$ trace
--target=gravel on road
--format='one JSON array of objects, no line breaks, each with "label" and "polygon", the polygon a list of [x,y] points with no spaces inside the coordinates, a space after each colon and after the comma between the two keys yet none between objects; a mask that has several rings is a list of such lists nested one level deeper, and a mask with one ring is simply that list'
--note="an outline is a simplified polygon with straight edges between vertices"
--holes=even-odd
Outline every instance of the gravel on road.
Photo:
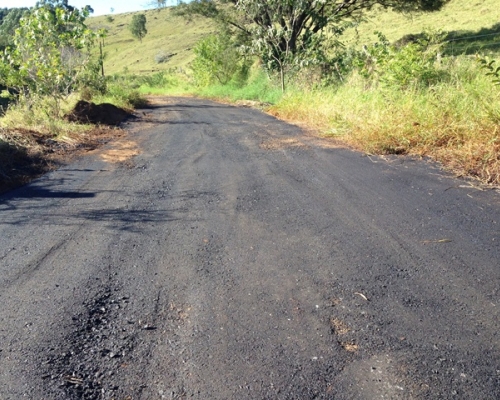
[{"label": "gravel on road", "polygon": [[126,136],[19,189],[0,195],[0,399],[456,399],[500,399],[500,193],[450,176],[429,162],[403,157],[374,157],[351,151],[253,109],[188,98],[160,98],[138,119],[125,123]]}]

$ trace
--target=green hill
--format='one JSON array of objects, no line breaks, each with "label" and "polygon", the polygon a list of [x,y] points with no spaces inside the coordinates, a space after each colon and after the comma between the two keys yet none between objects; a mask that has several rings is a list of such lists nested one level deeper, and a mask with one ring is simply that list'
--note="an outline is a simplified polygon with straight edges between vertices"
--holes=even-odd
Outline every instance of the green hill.
[{"label": "green hill", "polygon": [[214,31],[214,24],[206,19],[196,18],[189,22],[181,18],[172,16],[169,8],[155,10],[149,10],[138,12],[146,15],[148,32],[141,42],[133,37],[128,28],[134,13],[127,13],[89,18],[89,26],[95,29],[105,28],[108,32],[105,42],[105,74],[121,73],[125,71],[134,74],[145,74],[172,69],[184,69],[194,57],[191,49],[200,38]]},{"label": "green hill", "polygon": [[353,33],[349,31],[347,44],[354,44],[358,39],[360,43],[374,42],[374,31],[380,31],[391,41],[396,41],[408,35],[414,35],[424,31],[442,31],[448,34],[447,39],[450,40],[448,49],[451,54],[458,55],[464,52],[473,53],[477,51],[491,51],[500,52],[500,7],[498,7],[498,0],[483,0],[472,2],[465,0],[451,0],[441,11],[427,14],[411,15],[402,15],[397,13],[380,10],[372,12],[366,16],[366,21],[358,28],[359,40]]},{"label": "green hill", "polygon": [[[126,70],[130,73],[139,74],[147,74],[163,70],[185,68],[194,57],[191,49],[199,39],[215,30],[215,26],[211,21],[201,18],[196,18],[189,22],[181,18],[172,16],[171,10],[167,9],[140,11],[146,15],[148,33],[141,43],[133,38],[128,28],[132,18],[133,13],[110,15],[90,18],[89,25],[94,28],[106,28],[109,32],[106,40],[105,51],[107,55],[105,66],[107,74],[120,73]],[[366,22],[362,23],[355,34],[354,30],[347,32],[344,39],[348,45],[360,45],[375,41],[373,33],[379,30],[393,42],[407,35],[417,34],[425,30],[440,30],[449,33],[449,38],[454,38],[449,44],[449,53],[456,54],[466,51],[473,53],[481,49],[500,52],[500,8],[497,0],[486,0],[474,2],[463,0],[453,0],[441,11],[436,13],[407,16],[381,10],[369,13],[366,17]],[[157,62],[163,58],[167,61]]]}]

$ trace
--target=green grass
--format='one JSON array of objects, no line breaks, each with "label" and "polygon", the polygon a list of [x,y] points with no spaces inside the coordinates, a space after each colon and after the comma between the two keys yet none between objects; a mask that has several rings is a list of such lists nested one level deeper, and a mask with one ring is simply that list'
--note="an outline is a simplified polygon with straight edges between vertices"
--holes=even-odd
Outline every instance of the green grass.
[{"label": "green grass", "polygon": [[[50,111],[52,110],[53,104],[48,98],[42,98],[38,97],[30,100],[23,100],[15,104],[10,105],[8,110],[0,120],[0,130],[4,130],[4,132],[22,132],[26,130],[39,133],[41,135],[57,139],[62,141],[71,140],[71,138],[90,131],[93,127],[89,125],[85,125],[69,122],[61,118],[54,118]],[[74,95],[61,102],[61,116],[69,112],[74,106],[78,100],[78,96]],[[20,135],[9,135],[10,139]],[[23,141],[21,137],[20,143]]]},{"label": "green grass", "polygon": [[245,86],[239,86],[230,84],[226,85],[213,85],[208,87],[195,89],[194,92],[198,96],[216,99],[228,100],[234,102],[242,100],[248,100],[255,101],[262,103],[274,104],[280,101],[283,96],[283,94],[279,86],[272,82],[265,73],[259,70],[255,70]]},{"label": "green grass", "polygon": [[191,83],[188,77],[178,75],[167,75],[167,84],[158,86],[145,84],[140,85],[139,91],[143,94],[148,95],[194,95],[200,97],[223,101],[236,102],[243,100],[248,100],[266,104],[274,104],[281,100],[283,94],[278,86],[260,69],[254,67],[246,85],[239,85],[230,83],[225,85],[213,85],[206,87],[197,87]]},{"label": "green grass", "polygon": [[[129,26],[133,13],[128,13],[112,15],[113,22],[108,21],[108,16],[91,17],[88,21],[88,25],[94,29],[106,28],[109,34],[105,40],[105,71],[107,75],[126,72],[132,74],[149,74],[160,71],[165,71],[172,69],[179,71],[185,70],[194,57],[191,49],[200,38],[214,31],[213,23],[205,19],[196,18],[189,22],[181,18],[172,16],[169,8],[158,10],[152,10],[140,11],[146,15],[148,32],[141,42],[133,37],[129,30]],[[162,56],[167,56],[167,61],[159,63],[156,60]]]},{"label": "green grass", "polygon": [[[500,52],[500,8],[497,0],[484,0],[473,2],[462,0],[452,0],[440,12],[414,15],[403,15],[383,10],[378,10],[367,14],[366,19],[359,27],[357,32],[351,31],[345,36],[347,45],[361,45],[370,43],[374,41],[374,31],[380,31],[391,41],[396,41],[407,35],[416,35],[424,31],[441,31],[448,34],[448,39],[453,38],[457,39],[449,43],[448,52],[456,56],[464,52],[487,51]],[[467,40],[465,38],[479,35],[490,35]]]}]

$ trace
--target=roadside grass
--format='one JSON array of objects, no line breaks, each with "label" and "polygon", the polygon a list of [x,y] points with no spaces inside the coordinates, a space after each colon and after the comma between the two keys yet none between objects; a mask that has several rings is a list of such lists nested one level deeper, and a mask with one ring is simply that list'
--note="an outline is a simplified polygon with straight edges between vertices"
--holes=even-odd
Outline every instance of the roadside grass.
[{"label": "roadside grass", "polygon": [[191,81],[189,75],[170,70],[164,73],[157,73],[149,77],[143,77],[138,79],[139,88],[138,89],[141,94],[146,95],[158,95],[181,96],[185,95],[189,96],[194,95],[196,90]]},{"label": "roadside grass", "polygon": [[54,168],[64,157],[63,153],[77,149],[81,143],[89,142],[88,137],[95,128],[89,125],[80,125],[57,119],[53,119],[39,110],[40,106],[35,105],[28,109],[23,105],[16,105],[10,107],[6,114],[0,118],[0,193],[27,183],[34,178]]},{"label": "roadside grass", "polygon": [[219,100],[235,102],[243,100],[248,100],[266,104],[274,104],[280,101],[283,96],[283,94],[277,83],[270,80],[266,74],[261,69],[255,69],[250,77],[247,84],[242,86],[232,83],[225,85],[213,85],[201,88],[195,88],[193,93],[201,97],[209,98]]},{"label": "roadside grass", "polygon": [[288,120],[301,122],[316,128],[326,136],[335,137],[362,151],[375,154],[405,154],[431,157],[459,175],[471,176],[491,184],[500,185],[500,88],[493,85],[474,61],[463,57],[448,62],[445,67],[451,76],[449,81],[440,83],[425,89],[401,89],[370,84],[367,80],[354,73],[344,85],[308,91],[291,92],[269,110],[273,115]]},{"label": "roadside grass", "polygon": [[[27,135],[22,135],[10,132],[0,128],[0,193],[28,182],[30,178],[41,174],[48,169],[47,161],[39,150],[36,142]],[[28,144],[25,142],[32,142]]]},{"label": "roadside grass", "polygon": [[[92,150],[122,134],[120,130],[113,127],[100,126],[70,122],[62,118],[55,118],[52,111],[53,103],[46,98],[37,97],[26,101],[22,100],[12,104],[0,118],[0,193],[16,188],[70,160],[76,155]],[[61,115],[69,113],[81,97],[74,94],[61,104]],[[99,99],[94,99],[97,104]]]},{"label": "roadside grass", "polygon": [[[50,113],[53,106],[49,98],[36,97],[28,101],[22,99],[18,102],[10,105],[4,115],[0,117],[0,129],[11,132],[20,132],[31,131],[61,141],[71,141],[71,138],[89,131],[93,128],[91,125],[77,124],[67,121],[61,118],[56,118]],[[72,109],[78,100],[78,95],[73,95],[61,103],[61,114],[66,114]],[[13,136],[9,136],[12,140]]]},{"label": "roadside grass", "polygon": [[268,77],[266,73],[259,68],[253,68],[247,83],[243,85],[237,83],[231,82],[225,85],[220,84],[216,84],[204,87],[198,87],[192,83],[192,81],[188,75],[171,73],[165,76],[165,83],[156,85],[149,83],[147,79],[139,77],[137,81],[141,85],[138,89],[140,93],[147,95],[169,95],[174,96],[178,95],[195,96],[221,101],[236,102],[243,100],[253,101],[264,104],[275,104],[281,99],[283,95],[279,86]]}]

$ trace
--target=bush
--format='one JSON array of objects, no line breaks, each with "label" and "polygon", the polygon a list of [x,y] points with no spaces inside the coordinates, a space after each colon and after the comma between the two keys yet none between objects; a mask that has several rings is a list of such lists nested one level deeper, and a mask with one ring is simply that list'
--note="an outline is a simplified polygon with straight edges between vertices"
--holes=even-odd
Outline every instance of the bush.
[{"label": "bush", "polygon": [[449,76],[447,72],[439,67],[438,62],[440,45],[434,44],[438,41],[430,35],[425,34],[419,39],[402,46],[391,45],[381,33],[377,33],[379,41],[372,45],[364,47],[354,58],[353,63],[357,68],[360,74],[373,83],[380,83],[388,87],[404,89],[411,88],[428,87],[446,80]]},{"label": "bush", "polygon": [[132,90],[134,91],[129,92],[126,97],[126,101],[134,108],[143,108],[147,106],[148,102],[146,98],[138,91],[136,90]]},{"label": "bush", "polygon": [[226,84],[233,80],[235,84],[241,85],[245,83],[248,77],[248,73],[250,64],[246,58],[242,56],[228,34],[223,33],[216,35],[212,35],[203,39],[195,46],[194,51],[196,57],[192,64],[193,76],[197,86],[204,87],[213,84]]},{"label": "bush", "polygon": [[[58,7],[53,11],[47,8],[39,7],[32,10],[21,19],[19,28],[15,31],[12,47],[8,47],[0,61],[0,81],[28,96],[36,95],[49,97],[52,101],[51,113],[53,118],[59,118],[61,105],[64,99],[72,92],[83,86],[87,86],[100,79],[100,75],[93,72],[100,66],[99,61],[95,55],[95,48],[99,35],[86,27],[85,20],[88,16],[88,10],[69,10]],[[94,84],[99,85],[99,81]]]},{"label": "bush", "polygon": [[107,78],[107,90],[105,94],[93,96],[96,102],[110,102],[118,106],[129,108],[140,108],[147,105],[147,100],[140,94],[139,89],[142,83],[141,78],[134,75],[125,76],[113,75]]},{"label": "bush", "polygon": [[160,88],[164,87],[168,85],[169,81],[167,77],[164,72],[158,72],[150,76],[142,77],[142,83],[152,88]]},{"label": "bush", "polygon": [[167,62],[170,58],[170,57],[171,56],[163,51],[159,51],[155,56],[155,62],[159,64]]}]

